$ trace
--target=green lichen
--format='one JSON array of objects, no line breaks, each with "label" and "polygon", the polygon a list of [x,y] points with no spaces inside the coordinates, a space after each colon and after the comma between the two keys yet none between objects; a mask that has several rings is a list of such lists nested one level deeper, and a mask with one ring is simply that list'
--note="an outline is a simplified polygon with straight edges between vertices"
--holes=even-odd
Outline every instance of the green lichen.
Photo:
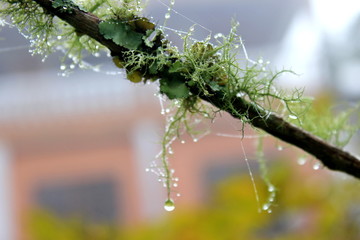
[{"label": "green lichen", "polygon": [[53,19],[55,18],[52,15],[45,13],[43,9],[34,1],[28,0],[4,0],[0,5],[0,19],[10,19],[10,23],[15,26],[21,31],[24,36],[30,40],[33,54],[41,54],[45,55],[51,51],[52,47],[50,43],[52,38],[55,35],[56,29]]},{"label": "green lichen", "polygon": [[359,131],[360,121],[360,117],[359,113],[360,105],[358,104],[352,106],[348,104],[343,104],[337,107],[332,97],[328,95],[320,96],[315,100],[308,103],[305,112],[303,108],[299,111],[295,108],[299,106],[294,106],[294,112],[300,112],[296,115],[290,115],[287,120],[297,125],[310,132],[326,141],[339,147],[343,147],[346,146],[356,132]]},{"label": "green lichen", "polygon": [[129,24],[120,20],[112,20],[108,21],[104,21],[99,24],[99,30],[102,35],[107,39],[111,39],[113,41],[117,44],[128,49],[134,50],[138,49],[143,42],[143,37],[144,35],[133,30]]},{"label": "green lichen", "polygon": [[[30,53],[42,55],[45,59],[51,54],[56,51],[61,51],[65,56],[61,58],[62,66],[67,71],[71,71],[76,66],[83,68],[93,67],[86,64],[82,59],[92,56],[98,57],[102,52],[107,53],[108,51],[105,47],[86,35],[79,34],[74,28],[52,14],[43,10],[34,0],[3,0],[0,5],[0,19],[9,19],[9,22],[20,30],[24,36],[30,40]],[[54,0],[51,5],[55,8],[68,13],[73,13],[74,9],[91,12],[98,16],[107,18],[117,16],[124,13],[127,18],[133,17],[138,13],[141,8],[139,1],[96,0],[83,1],[77,0]]]},{"label": "green lichen", "polygon": [[69,0],[55,0],[52,2],[52,6],[57,9],[58,9],[62,12],[73,13],[74,9],[79,9],[79,8],[73,1]]}]

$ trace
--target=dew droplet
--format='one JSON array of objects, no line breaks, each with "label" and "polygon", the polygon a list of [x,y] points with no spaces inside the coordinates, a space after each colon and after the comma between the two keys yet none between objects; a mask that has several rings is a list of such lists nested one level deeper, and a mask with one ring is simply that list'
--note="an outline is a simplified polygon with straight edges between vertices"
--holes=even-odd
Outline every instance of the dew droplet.
[{"label": "dew droplet", "polygon": [[244,96],[246,94],[242,92],[238,92],[236,95],[236,97],[240,97],[239,98]]},{"label": "dew droplet", "polygon": [[315,170],[319,170],[321,166],[322,165],[318,162],[316,162],[313,166],[314,171]]},{"label": "dew droplet", "polygon": [[270,205],[268,204],[264,204],[262,208],[264,211],[268,210],[270,207]]},{"label": "dew droplet", "polygon": [[271,184],[268,188],[269,193],[270,192],[274,192],[275,191],[275,187],[272,185]]},{"label": "dew droplet", "polygon": [[170,17],[170,13],[166,13],[165,15],[165,19],[169,19]]},{"label": "dew droplet", "polygon": [[62,39],[62,36],[57,36],[57,39],[60,40]]},{"label": "dew droplet", "polygon": [[181,140],[181,144],[185,144],[185,140]]},{"label": "dew droplet", "polygon": [[170,199],[169,199],[165,201],[164,208],[166,211],[170,211],[169,212],[174,210],[175,208],[174,202]]},{"label": "dew droplet", "polygon": [[297,161],[298,164],[300,165],[304,165],[307,161],[308,160],[304,157],[300,157]]},{"label": "dew droplet", "polygon": [[216,39],[224,36],[223,35],[222,33],[218,33],[214,35],[215,40]]},{"label": "dew droplet", "polygon": [[260,64],[264,63],[263,62],[263,59],[259,59],[258,62]]},{"label": "dew droplet", "polygon": [[190,32],[193,32],[195,30],[194,26],[191,26],[189,29]]},{"label": "dew droplet", "polygon": [[280,151],[284,150],[283,149],[283,146],[279,145],[278,147],[277,145],[277,150]]},{"label": "dew droplet", "polygon": [[148,172],[151,170],[148,168],[146,168],[145,171]]},{"label": "dew droplet", "polygon": [[91,69],[95,72],[100,72],[100,70],[99,66],[95,66]]},{"label": "dew droplet", "polygon": [[297,119],[298,117],[294,115],[289,115],[288,117],[291,119]]},{"label": "dew droplet", "polygon": [[199,139],[195,138],[194,137],[193,142],[198,142],[198,140]]},{"label": "dew droplet", "polygon": [[173,187],[178,187],[178,184],[177,183],[173,183]]},{"label": "dew droplet", "polygon": [[60,70],[65,70],[66,69],[66,65],[64,64],[63,63],[60,67]]}]

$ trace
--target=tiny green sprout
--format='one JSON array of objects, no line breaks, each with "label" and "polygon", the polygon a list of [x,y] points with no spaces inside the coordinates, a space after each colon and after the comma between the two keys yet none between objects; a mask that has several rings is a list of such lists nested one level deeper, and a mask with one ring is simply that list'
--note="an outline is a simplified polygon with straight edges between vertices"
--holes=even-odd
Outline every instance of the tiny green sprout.
[{"label": "tiny green sprout", "polygon": [[135,30],[146,33],[146,31],[151,30],[155,30],[155,24],[151,22],[146,18],[142,17],[143,18],[137,18],[133,21],[135,28]]},{"label": "tiny green sprout", "polygon": [[124,62],[120,60],[118,56],[116,56],[112,58],[113,63],[119,68],[124,68],[125,67]]}]

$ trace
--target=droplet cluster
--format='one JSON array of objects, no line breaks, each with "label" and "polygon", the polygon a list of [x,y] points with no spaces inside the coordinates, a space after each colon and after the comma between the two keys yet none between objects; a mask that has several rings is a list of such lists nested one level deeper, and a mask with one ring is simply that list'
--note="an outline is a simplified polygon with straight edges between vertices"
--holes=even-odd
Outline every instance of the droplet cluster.
[{"label": "droplet cluster", "polygon": [[272,213],[272,208],[271,208],[274,204],[276,196],[276,189],[274,185],[269,185],[267,190],[268,190],[269,195],[266,203],[262,205],[262,206],[261,210],[266,211],[268,213]]}]

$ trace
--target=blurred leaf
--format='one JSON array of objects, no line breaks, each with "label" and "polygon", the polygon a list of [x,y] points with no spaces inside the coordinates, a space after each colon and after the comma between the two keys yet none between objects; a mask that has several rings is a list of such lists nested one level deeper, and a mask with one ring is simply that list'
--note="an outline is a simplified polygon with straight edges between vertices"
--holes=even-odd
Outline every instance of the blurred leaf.
[{"label": "blurred leaf", "polygon": [[[232,177],[218,183],[215,189],[213,200],[207,204],[202,204],[201,208],[179,208],[175,211],[166,215],[165,219],[153,220],[145,224],[115,230],[113,227],[90,224],[83,221],[58,219],[42,212],[33,216],[30,226],[32,233],[31,238],[37,240],[114,240],[120,239],[133,240],[235,240],[239,239],[254,240],[337,240],[341,239],[352,240],[360,240],[360,194],[358,190],[360,186],[358,182],[350,180],[332,179],[324,174],[315,173],[306,175],[294,170],[283,162],[276,162],[276,167],[272,167],[271,176],[273,183],[279,190],[276,203],[279,206],[274,208],[271,214],[264,212],[259,213],[250,178],[247,174]],[[265,202],[268,195],[266,185],[255,177],[256,184],[261,204]]]}]

